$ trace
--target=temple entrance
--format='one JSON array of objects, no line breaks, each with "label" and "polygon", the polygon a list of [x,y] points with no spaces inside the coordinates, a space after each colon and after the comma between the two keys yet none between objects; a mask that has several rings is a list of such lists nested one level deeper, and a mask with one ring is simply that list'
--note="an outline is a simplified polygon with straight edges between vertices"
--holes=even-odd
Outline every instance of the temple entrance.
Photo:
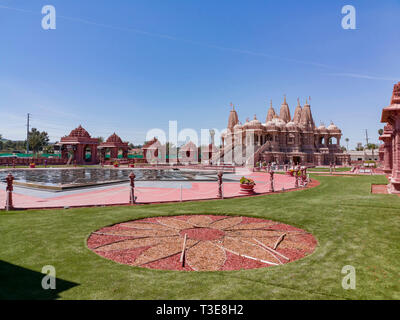
[{"label": "temple entrance", "polygon": [[85,162],[92,162],[92,150],[90,146],[86,146],[85,149]]},{"label": "temple entrance", "polygon": [[300,164],[301,162],[301,157],[299,156],[293,156],[293,163],[296,164]]}]

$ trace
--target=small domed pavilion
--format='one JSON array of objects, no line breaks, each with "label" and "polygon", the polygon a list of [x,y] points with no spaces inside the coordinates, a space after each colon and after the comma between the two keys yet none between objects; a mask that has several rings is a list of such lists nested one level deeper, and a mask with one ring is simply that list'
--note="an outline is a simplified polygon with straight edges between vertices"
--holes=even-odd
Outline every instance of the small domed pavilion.
[{"label": "small domed pavilion", "polygon": [[95,164],[98,162],[97,155],[98,138],[92,138],[88,132],[80,125],[76,129],[72,130],[68,136],[62,137],[58,144],[61,148],[62,158],[70,164],[72,161],[77,164]]},{"label": "small domed pavilion", "polygon": [[110,159],[117,159],[120,152],[122,152],[122,158],[126,159],[128,157],[128,153],[129,147],[128,142],[123,142],[121,138],[114,132],[107,140],[99,145],[98,148],[100,154],[100,158],[104,161],[107,154],[108,152],[110,156]]}]

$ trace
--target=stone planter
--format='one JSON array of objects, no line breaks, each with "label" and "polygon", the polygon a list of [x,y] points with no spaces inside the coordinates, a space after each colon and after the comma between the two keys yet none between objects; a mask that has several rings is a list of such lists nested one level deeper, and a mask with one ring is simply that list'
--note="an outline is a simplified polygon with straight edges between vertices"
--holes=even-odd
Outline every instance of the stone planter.
[{"label": "stone planter", "polygon": [[252,184],[254,185],[244,184],[240,184],[240,194],[247,195],[255,194],[254,193],[254,186],[256,185]]}]

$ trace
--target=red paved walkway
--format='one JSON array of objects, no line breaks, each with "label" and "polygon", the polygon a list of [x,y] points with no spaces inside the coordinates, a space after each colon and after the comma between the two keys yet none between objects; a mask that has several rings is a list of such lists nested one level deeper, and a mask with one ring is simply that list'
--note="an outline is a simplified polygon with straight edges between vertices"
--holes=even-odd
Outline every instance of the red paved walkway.
[{"label": "red paved walkway", "polygon": [[[46,208],[84,206],[94,206],[124,204],[128,204],[129,200],[129,186],[125,185],[98,190],[83,190],[79,193],[66,195],[57,196],[50,198],[43,198],[24,195],[17,192],[13,193],[14,206],[17,208]],[[147,203],[177,201],[181,201],[181,192],[180,188],[164,188],[142,187],[135,187],[135,193],[138,203]],[[193,182],[191,188],[182,188],[182,201],[193,200],[210,199],[217,198],[218,192],[218,186],[217,182]],[[270,191],[269,174],[263,173],[252,173],[245,176],[252,178],[257,181],[265,181],[256,183],[255,190],[256,193],[266,193]],[[288,176],[279,174],[275,174],[274,178],[275,182],[275,191],[280,191],[283,189],[290,189],[294,188],[295,182],[295,178]],[[238,182],[224,182],[223,187],[224,193],[224,197],[230,197],[239,196],[240,187]],[[0,208],[4,208],[6,195],[5,190],[0,190]]]}]

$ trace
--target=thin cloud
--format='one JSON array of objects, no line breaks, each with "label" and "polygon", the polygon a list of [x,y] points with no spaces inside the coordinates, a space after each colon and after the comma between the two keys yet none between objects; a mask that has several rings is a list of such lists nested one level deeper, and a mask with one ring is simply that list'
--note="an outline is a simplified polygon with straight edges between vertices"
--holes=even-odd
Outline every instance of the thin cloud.
[{"label": "thin cloud", "polygon": [[[170,35],[151,32],[146,31],[138,29],[125,27],[115,26],[107,24],[99,23],[85,19],[70,17],[61,15],[57,15],[57,18],[68,20],[95,26],[105,28],[121,31],[130,32],[151,37],[159,38],[174,41],[182,42],[194,45],[237,53],[241,54],[257,56],[272,59],[295,63],[299,64],[310,65],[315,67],[331,69],[336,69],[336,67],[316,62],[299,60],[266,53],[258,52],[254,52],[254,51],[235,48],[226,47],[202,42],[180,38]],[[23,9],[0,5],[0,9],[5,9],[17,11],[25,13],[38,14],[37,12]]]},{"label": "thin cloud", "polygon": [[374,80],[393,81],[399,81],[400,77],[397,78],[393,77],[388,77],[374,76],[362,74],[352,73],[330,73],[325,75],[332,76],[345,77],[363,79]]}]

